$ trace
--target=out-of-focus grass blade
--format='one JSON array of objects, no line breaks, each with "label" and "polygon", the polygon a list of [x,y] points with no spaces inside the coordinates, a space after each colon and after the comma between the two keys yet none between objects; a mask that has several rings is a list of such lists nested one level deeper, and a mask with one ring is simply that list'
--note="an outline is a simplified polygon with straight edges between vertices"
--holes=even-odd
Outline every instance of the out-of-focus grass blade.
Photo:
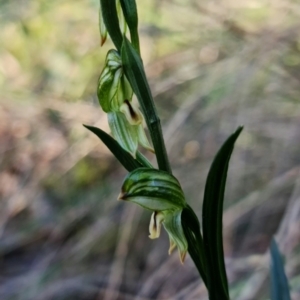
[{"label": "out-of-focus grass blade", "polygon": [[138,168],[140,168],[144,166],[136,160],[126,151],[120,146],[116,140],[115,140],[109,135],[100,129],[92,126],[84,125],[82,125],[98,136],[101,140],[108,148],[124,167],[126,169],[130,172]]},{"label": "out-of-focus grass blade", "polygon": [[239,127],[225,142],[215,157],[210,169],[207,179],[205,189],[203,205],[203,238],[205,253],[207,264],[207,280],[210,299],[219,300],[225,300],[229,299],[228,284],[225,267],[223,250],[222,227],[223,205],[225,186],[229,162],[235,142],[243,128]]},{"label": "out-of-focus grass blade", "polygon": [[108,0],[100,0],[101,9],[104,23],[109,34],[118,51],[120,51],[122,44],[123,37],[120,28],[119,21],[117,13],[116,5],[116,1]]},{"label": "out-of-focus grass blade", "polygon": [[271,283],[271,300],[289,300],[291,299],[290,295],[288,282],[284,269],[283,261],[276,242],[275,239],[272,239],[271,244],[270,250],[271,254],[271,267],[270,271]]},{"label": "out-of-focus grass blade", "polygon": [[182,219],[182,227],[188,243],[188,251],[197,268],[200,275],[206,286],[207,282],[205,259],[203,241],[200,229],[200,225],[199,221],[192,208],[188,204],[183,210],[181,217]]}]

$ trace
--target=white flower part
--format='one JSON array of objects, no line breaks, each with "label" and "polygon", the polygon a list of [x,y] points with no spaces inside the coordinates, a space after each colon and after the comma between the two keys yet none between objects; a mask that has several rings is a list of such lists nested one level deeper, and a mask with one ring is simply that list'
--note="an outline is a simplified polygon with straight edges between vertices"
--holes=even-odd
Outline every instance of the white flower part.
[{"label": "white flower part", "polygon": [[126,117],[126,118],[131,125],[138,125],[142,123],[143,119],[142,113],[141,112],[137,106],[129,101],[130,100],[125,100],[123,104],[120,106],[120,110]]},{"label": "white flower part", "polygon": [[150,239],[155,239],[159,237],[160,235],[161,229],[161,225],[164,220],[164,216],[163,213],[154,211],[151,216],[151,218],[149,228],[150,235],[149,236]]}]

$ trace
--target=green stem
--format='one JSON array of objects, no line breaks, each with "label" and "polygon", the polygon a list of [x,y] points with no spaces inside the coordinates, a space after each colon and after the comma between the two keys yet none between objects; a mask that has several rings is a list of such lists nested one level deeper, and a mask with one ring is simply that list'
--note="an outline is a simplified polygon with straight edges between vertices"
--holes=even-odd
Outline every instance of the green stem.
[{"label": "green stem", "polygon": [[[148,126],[152,141],[156,156],[159,169],[166,171],[172,174],[172,173],[165,146],[162,130],[159,117],[156,115],[154,116],[156,117],[151,120],[146,121],[146,122]],[[157,113],[154,106],[154,110],[153,114]]]},{"label": "green stem", "polygon": [[146,76],[144,69],[143,63],[140,56],[125,36],[123,42],[121,53],[124,72],[131,85],[132,88],[137,97],[140,104],[145,117],[146,122],[150,133],[154,148],[157,159],[159,169],[167,172],[172,173],[167,154],[161,128],[160,120],[156,111],[156,110],[151,92]]},{"label": "green stem", "polygon": [[133,46],[136,50],[139,55],[141,55],[140,53],[140,49],[139,36],[137,31],[135,30],[130,30],[130,33],[131,41],[133,45]]}]

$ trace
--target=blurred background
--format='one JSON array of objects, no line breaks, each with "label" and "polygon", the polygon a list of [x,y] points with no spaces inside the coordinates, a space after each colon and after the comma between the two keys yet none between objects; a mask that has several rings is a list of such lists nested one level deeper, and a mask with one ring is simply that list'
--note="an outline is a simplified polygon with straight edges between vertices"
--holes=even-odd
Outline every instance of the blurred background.
[{"label": "blurred background", "polygon": [[[95,91],[106,53],[113,46],[109,40],[101,49],[98,28],[98,0],[0,0],[0,245],[0,300],[63,300],[96,300],[207,299],[206,291],[190,258],[181,266],[177,251],[168,257],[168,238],[165,233],[156,241],[148,239],[148,226],[151,213],[133,205],[116,201],[126,172],[97,138],[83,127],[83,123],[100,127],[108,132],[106,117],[100,108]],[[181,182],[188,201],[200,217],[205,180],[214,155],[225,139],[241,124],[245,126],[233,153],[228,176],[224,209],[224,245],[232,298],[242,300],[269,299],[268,249],[271,238],[275,233],[280,248],[286,258],[286,268],[294,300],[300,299],[300,96],[300,2],[293,0],[222,0],[138,0],[142,54],[147,74],[162,122],[167,147],[174,173]]]}]

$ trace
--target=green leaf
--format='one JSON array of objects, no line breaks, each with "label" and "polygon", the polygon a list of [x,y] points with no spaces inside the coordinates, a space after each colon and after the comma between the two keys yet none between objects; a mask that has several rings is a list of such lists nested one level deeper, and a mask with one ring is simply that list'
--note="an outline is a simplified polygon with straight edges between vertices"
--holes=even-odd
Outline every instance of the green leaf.
[{"label": "green leaf", "polygon": [[285,272],[282,258],[276,242],[275,239],[272,239],[271,244],[270,250],[271,254],[271,268],[270,272],[271,280],[271,300],[289,300],[291,299],[289,289],[288,281]]},{"label": "green leaf", "polygon": [[197,268],[200,275],[205,285],[207,285],[206,264],[203,241],[200,229],[200,224],[198,219],[195,213],[191,207],[188,205],[183,209],[182,216],[182,225],[184,233],[188,243],[188,251]]},{"label": "green leaf", "polygon": [[104,23],[109,34],[111,38],[117,49],[118,50],[120,51],[122,44],[123,37],[120,28],[119,21],[117,13],[116,5],[116,1],[114,0],[100,0],[101,9]]},{"label": "green leaf", "polygon": [[139,39],[138,30],[138,17],[136,4],[135,0],[120,0],[124,16],[129,29],[132,43],[138,53],[140,53]]},{"label": "green leaf", "polygon": [[151,119],[155,119],[157,114],[155,109],[154,104],[149,85],[148,84],[143,65],[142,61],[140,57],[129,41],[125,37],[124,39],[121,52],[122,64],[126,75],[135,93],[146,116]]},{"label": "green leaf", "polygon": [[139,168],[128,174],[123,183],[119,199],[126,200],[137,204],[147,209],[155,211],[173,210],[182,209],[186,204],[183,192],[177,179],[168,173],[163,171],[151,168]]},{"label": "green leaf", "polygon": [[98,136],[101,140],[124,167],[124,168],[130,172],[138,168],[142,167],[142,164],[141,164],[136,160],[126,151],[120,146],[116,140],[115,140],[109,135],[100,129],[98,128],[86,125],[82,125]]},{"label": "green leaf", "polygon": [[160,169],[171,173],[171,170],[166,152],[165,146],[163,140],[162,132],[159,118],[158,118],[149,86],[146,77],[142,61],[135,49],[132,46],[128,40],[124,37],[121,53],[123,68],[126,75],[130,83],[133,90],[137,97],[143,111],[145,118],[151,137],[156,155],[159,168]]},{"label": "green leaf", "polygon": [[225,187],[229,161],[232,153],[235,142],[243,128],[239,127],[225,142],[215,157],[210,169],[207,179],[205,189],[203,205],[203,239],[206,259],[207,261],[207,281],[210,299],[223,300],[229,299],[228,285],[224,261],[222,231],[222,226],[223,204]]}]

